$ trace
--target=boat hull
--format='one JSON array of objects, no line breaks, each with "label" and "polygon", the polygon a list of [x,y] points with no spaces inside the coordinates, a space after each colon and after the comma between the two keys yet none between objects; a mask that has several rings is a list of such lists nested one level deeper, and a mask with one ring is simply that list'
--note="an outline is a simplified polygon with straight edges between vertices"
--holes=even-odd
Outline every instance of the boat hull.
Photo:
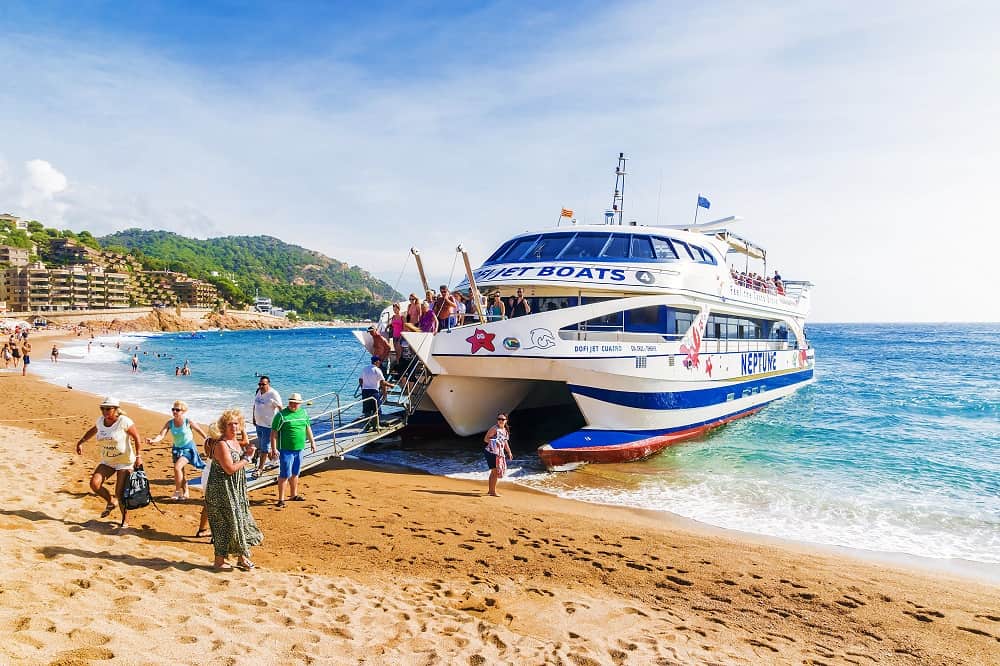
[{"label": "boat hull", "polygon": [[[631,462],[647,458],[674,444],[693,439],[734,420],[752,415],[764,408],[763,404],[709,423],[657,434],[639,431],[609,431],[584,429],[538,448],[537,452],[542,463],[549,471],[567,471],[589,463],[620,463]],[[575,446],[569,443],[576,441],[587,445]]]}]

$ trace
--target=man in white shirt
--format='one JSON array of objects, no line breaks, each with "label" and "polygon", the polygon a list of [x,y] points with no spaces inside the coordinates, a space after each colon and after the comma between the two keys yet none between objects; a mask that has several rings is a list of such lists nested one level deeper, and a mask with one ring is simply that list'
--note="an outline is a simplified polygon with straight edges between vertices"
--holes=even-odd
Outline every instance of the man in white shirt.
[{"label": "man in white shirt", "polygon": [[255,427],[258,440],[257,448],[258,452],[257,471],[258,476],[262,471],[269,456],[273,461],[277,456],[277,451],[270,451],[271,433],[271,424],[275,415],[284,407],[279,393],[270,386],[269,376],[261,375],[258,382],[258,387],[254,397],[252,412],[252,420]]},{"label": "man in white shirt", "polygon": [[[381,368],[381,358],[377,356],[371,356],[371,365],[363,370],[359,379],[359,385],[361,389],[361,395],[363,402],[363,413],[365,417],[371,417],[378,412],[379,420],[381,416],[380,408],[382,397],[382,391],[392,386],[385,378]],[[372,421],[365,429],[369,427],[373,429],[377,427],[377,421]]]}]

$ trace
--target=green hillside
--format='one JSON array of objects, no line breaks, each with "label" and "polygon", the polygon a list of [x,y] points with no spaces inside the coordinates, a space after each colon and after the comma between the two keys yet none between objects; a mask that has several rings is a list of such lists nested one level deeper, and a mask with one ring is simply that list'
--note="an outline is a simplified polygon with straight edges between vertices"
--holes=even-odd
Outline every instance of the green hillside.
[{"label": "green hillside", "polygon": [[235,304],[251,302],[256,291],[272,299],[276,306],[295,310],[305,318],[327,318],[338,316],[367,318],[376,316],[389,301],[402,298],[391,286],[356,266],[350,266],[322,254],[266,236],[231,236],[201,240],[188,238],[171,232],[130,229],[97,239],[103,248],[128,253],[139,259],[147,270],[174,270],[214,283],[226,299]]}]

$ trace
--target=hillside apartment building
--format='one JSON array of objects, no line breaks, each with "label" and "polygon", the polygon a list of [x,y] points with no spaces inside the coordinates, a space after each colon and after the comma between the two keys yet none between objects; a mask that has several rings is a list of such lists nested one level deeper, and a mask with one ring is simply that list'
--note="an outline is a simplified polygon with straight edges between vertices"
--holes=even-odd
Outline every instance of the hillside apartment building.
[{"label": "hillside apartment building", "polygon": [[140,306],[163,306],[214,307],[218,300],[218,292],[212,284],[173,271],[143,271],[140,264],[132,257],[112,252],[96,250],[70,239],[54,239],[50,245],[51,255],[57,266],[48,267],[40,262],[29,263],[29,250],[0,245],[0,301],[6,301],[7,310],[23,312],[43,312],[97,309],[113,309]]}]

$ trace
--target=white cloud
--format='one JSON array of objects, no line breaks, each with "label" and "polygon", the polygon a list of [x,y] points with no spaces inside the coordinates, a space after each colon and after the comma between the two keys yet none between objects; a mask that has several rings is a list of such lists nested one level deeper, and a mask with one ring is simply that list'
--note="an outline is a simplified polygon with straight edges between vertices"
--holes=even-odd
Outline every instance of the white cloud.
[{"label": "white cloud", "polygon": [[[493,62],[417,63],[411,78],[394,72],[389,85],[377,72],[327,58],[223,76],[211,68],[180,64],[143,51],[103,44],[101,49],[15,37],[0,44],[0,77],[18,93],[18,104],[0,106],[0,147],[13,164],[41,157],[71,176],[63,188],[39,202],[64,208],[37,213],[60,215],[64,225],[103,233],[132,225],[198,235],[266,233],[364,267],[394,283],[412,245],[420,247],[433,283],[447,279],[460,241],[476,262],[510,233],[551,225],[562,206],[572,207],[582,221],[598,221],[610,200],[615,156],[622,149],[631,157],[626,210],[639,221],[687,222],[698,191],[712,198],[713,213],[745,215],[744,234],[762,243],[785,276],[816,281],[816,320],[1000,320],[1000,305],[954,285],[991,283],[992,275],[979,249],[1000,244],[1000,228],[988,213],[1000,163],[1000,95],[992,68],[1000,55],[991,32],[999,10],[984,6],[884,5],[861,12],[807,3],[750,7],[720,4],[688,9],[651,3],[611,5],[599,15],[579,17],[558,34],[526,28],[517,51],[498,52]],[[24,175],[9,173],[1,197]],[[913,272],[925,272],[915,292]],[[20,185],[7,207],[22,199]]]}]

